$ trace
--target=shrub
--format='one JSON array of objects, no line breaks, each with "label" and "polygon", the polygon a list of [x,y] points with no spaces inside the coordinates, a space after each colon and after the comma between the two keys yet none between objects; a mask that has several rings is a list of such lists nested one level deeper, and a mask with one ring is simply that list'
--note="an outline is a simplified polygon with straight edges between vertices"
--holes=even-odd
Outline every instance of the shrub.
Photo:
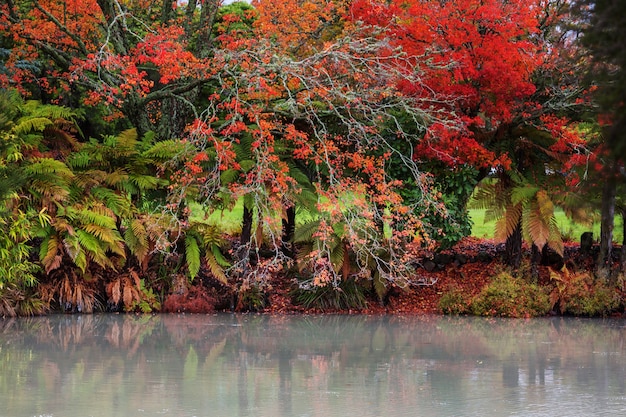
[{"label": "shrub", "polygon": [[554,286],[550,294],[550,300],[553,308],[558,309],[561,314],[565,314],[577,316],[605,316],[618,308],[622,302],[618,294],[605,280],[594,280],[593,276],[587,272],[581,272],[571,273],[565,268],[560,271],[551,271],[550,278]]},{"label": "shrub", "polygon": [[533,317],[546,315],[550,310],[551,307],[548,295],[538,285],[525,282],[519,278],[515,278],[508,273],[502,272],[493,278],[493,279],[471,302],[470,310],[473,314],[483,316],[516,317]]},{"label": "shrub", "polygon": [[456,315],[470,313],[469,308],[471,300],[468,299],[461,290],[457,288],[453,288],[444,293],[441,297],[439,303],[439,307],[441,311],[445,314]]}]

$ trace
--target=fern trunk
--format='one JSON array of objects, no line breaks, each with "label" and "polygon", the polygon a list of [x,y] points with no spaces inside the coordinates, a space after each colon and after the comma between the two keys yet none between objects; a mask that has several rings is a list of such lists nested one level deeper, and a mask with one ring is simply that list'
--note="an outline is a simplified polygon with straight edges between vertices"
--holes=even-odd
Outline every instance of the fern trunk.
[{"label": "fern trunk", "polygon": [[[533,283],[537,283],[539,278],[539,263],[542,257],[542,253],[539,248],[536,244],[532,244],[531,253],[531,278]],[[543,249],[547,248],[547,244]]]},{"label": "fern trunk", "polygon": [[616,185],[614,180],[608,179],[603,186],[602,195],[601,222],[600,243],[600,249],[597,261],[597,269],[598,277],[607,279],[609,275],[612,253],[612,243],[614,223],[616,195]]},{"label": "fern trunk", "polygon": [[522,230],[521,217],[517,225],[512,233],[507,237],[505,245],[505,263],[510,267],[516,270],[520,267],[521,263],[522,253]]}]

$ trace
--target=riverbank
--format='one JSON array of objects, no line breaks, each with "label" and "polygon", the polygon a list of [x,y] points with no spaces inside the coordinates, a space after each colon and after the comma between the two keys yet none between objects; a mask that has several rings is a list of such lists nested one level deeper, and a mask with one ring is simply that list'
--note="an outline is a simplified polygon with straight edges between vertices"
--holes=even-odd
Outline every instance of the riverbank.
[{"label": "riverbank", "polygon": [[[171,312],[244,311],[279,314],[391,314],[416,315],[453,313],[521,317],[537,315],[620,315],[624,312],[624,281],[620,275],[609,283],[599,282],[593,279],[594,258],[593,251],[582,253],[578,244],[566,243],[563,258],[554,254],[546,254],[538,266],[536,279],[531,279],[530,248],[524,248],[524,262],[516,274],[509,273],[502,261],[504,245],[488,239],[466,238],[451,249],[432,257],[420,260],[415,279],[420,285],[409,285],[404,288],[392,285],[381,302],[373,290],[364,290],[365,303],[360,307],[337,308],[332,306],[306,308],[295,298],[293,281],[279,275],[272,279],[264,294],[257,294],[256,308],[250,309],[248,304],[228,298],[228,294],[213,283],[200,280],[186,294],[166,299],[163,310]],[[494,279],[503,276],[510,280],[501,287],[492,288]],[[515,303],[528,297],[532,307],[514,305],[508,308],[506,303]],[[490,297],[486,307],[481,299],[481,310],[473,307],[479,297]],[[534,293],[525,293],[525,289],[532,289]],[[511,290],[512,282],[518,290]]]}]

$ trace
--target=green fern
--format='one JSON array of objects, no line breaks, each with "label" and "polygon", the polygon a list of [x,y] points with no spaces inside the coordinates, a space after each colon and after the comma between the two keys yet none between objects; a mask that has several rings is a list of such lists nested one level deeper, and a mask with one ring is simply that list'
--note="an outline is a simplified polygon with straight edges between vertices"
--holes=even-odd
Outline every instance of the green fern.
[{"label": "green fern", "polygon": [[185,256],[188,270],[190,277],[192,280],[196,277],[200,270],[201,260],[200,252],[200,248],[197,241],[195,236],[191,234],[187,234],[185,238]]},{"label": "green fern", "polygon": [[142,157],[156,162],[167,162],[176,156],[191,150],[191,145],[175,140],[165,140],[156,143],[141,154]]},{"label": "green fern", "polygon": [[128,196],[122,195],[115,191],[104,187],[95,187],[90,190],[93,197],[103,202],[116,216],[127,217],[131,215],[132,211],[132,204]]}]

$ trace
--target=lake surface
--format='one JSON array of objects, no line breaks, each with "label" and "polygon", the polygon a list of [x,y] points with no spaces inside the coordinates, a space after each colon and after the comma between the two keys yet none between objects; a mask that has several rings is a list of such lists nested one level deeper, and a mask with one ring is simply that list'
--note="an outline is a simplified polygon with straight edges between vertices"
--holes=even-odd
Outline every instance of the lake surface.
[{"label": "lake surface", "polygon": [[36,318],[0,319],[0,416],[52,416],[56,417],[93,416],[213,416],[217,417],[374,416],[626,416],[626,322],[622,320],[562,319],[508,320],[456,317],[273,316],[225,315],[160,315],[154,316],[110,315],[64,315]]}]

